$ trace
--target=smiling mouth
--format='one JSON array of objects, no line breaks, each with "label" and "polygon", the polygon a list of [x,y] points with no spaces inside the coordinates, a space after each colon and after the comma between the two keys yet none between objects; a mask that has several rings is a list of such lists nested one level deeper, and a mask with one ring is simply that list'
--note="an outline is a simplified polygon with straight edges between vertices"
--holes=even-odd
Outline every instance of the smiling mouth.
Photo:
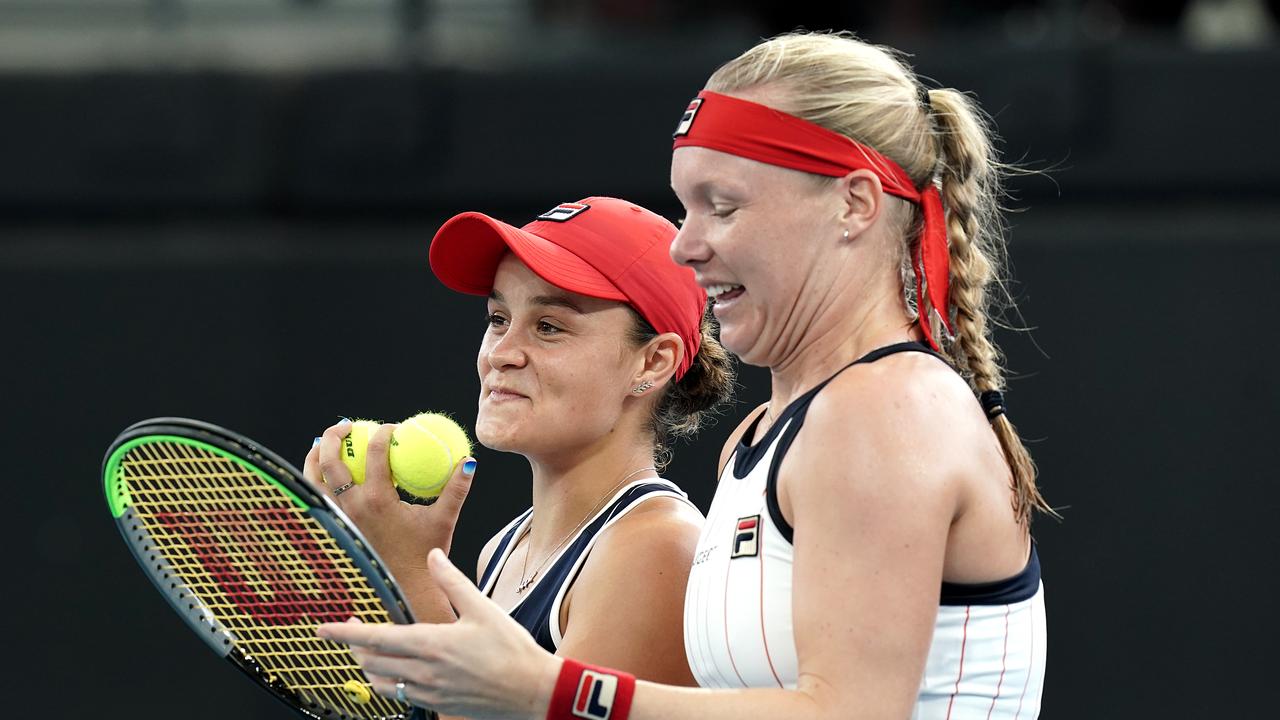
[{"label": "smiling mouth", "polygon": [[743,285],[729,284],[717,284],[706,287],[706,291],[709,299],[715,302],[721,302],[731,300],[739,296],[745,291]]}]

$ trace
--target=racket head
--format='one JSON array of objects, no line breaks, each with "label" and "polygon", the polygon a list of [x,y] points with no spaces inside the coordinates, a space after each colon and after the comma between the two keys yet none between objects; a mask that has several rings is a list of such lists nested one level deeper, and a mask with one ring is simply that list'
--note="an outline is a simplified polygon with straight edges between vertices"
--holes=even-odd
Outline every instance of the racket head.
[{"label": "racket head", "polygon": [[125,429],[108,448],[102,469],[107,504],[132,554],[160,592],[184,621],[211,649],[303,716],[326,720],[423,720],[435,714],[375,694],[346,647],[314,636],[318,623],[357,617],[363,622],[413,623],[410,610],[388,569],[365,539],[335,504],[308,484],[295,467],[266,448],[230,430],[196,420],[168,417],[141,421]]}]

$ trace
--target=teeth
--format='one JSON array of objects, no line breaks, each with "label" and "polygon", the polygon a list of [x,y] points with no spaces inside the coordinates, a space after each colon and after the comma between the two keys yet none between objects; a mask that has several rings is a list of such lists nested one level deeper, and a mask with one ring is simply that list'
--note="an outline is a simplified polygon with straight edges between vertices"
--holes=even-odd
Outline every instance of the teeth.
[{"label": "teeth", "polygon": [[707,286],[706,291],[709,297],[714,300],[719,296],[734,290],[740,289],[742,285],[726,284]]}]

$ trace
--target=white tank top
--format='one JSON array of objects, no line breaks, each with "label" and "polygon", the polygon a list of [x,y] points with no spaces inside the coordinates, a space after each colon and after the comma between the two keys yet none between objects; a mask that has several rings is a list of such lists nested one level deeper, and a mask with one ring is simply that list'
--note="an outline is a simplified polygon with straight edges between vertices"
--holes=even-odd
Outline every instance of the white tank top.
[{"label": "white tank top", "polygon": [[[792,530],[777,505],[777,469],[802,425],[810,403],[826,382],[790,404],[755,447],[740,440],[724,470],[700,537],[686,593],[684,626],[686,651],[692,672],[701,686],[725,688],[762,687],[795,688],[798,674],[792,619]],[[1025,570],[1004,581],[971,585],[943,583],[931,646],[912,718],[918,720],[1020,719],[1038,717],[1045,666],[1045,609],[1038,557],[1034,547]],[[929,350],[917,343],[906,343],[877,350],[856,362],[870,362],[894,352]],[[756,422],[742,436],[753,437]]]}]

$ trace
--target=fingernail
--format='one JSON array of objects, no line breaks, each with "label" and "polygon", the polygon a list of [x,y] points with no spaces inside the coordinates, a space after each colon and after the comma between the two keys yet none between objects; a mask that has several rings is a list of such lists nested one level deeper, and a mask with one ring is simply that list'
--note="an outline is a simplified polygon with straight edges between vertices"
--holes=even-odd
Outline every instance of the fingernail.
[{"label": "fingernail", "polygon": [[345,416],[339,416],[339,422],[351,422],[351,419]]},{"label": "fingernail", "polygon": [[477,463],[475,459],[467,459],[463,464],[462,468],[464,475],[469,476],[474,475],[476,469]]},{"label": "fingernail", "polygon": [[322,438],[318,436],[313,438],[313,447],[314,447],[320,444],[322,439]]}]

